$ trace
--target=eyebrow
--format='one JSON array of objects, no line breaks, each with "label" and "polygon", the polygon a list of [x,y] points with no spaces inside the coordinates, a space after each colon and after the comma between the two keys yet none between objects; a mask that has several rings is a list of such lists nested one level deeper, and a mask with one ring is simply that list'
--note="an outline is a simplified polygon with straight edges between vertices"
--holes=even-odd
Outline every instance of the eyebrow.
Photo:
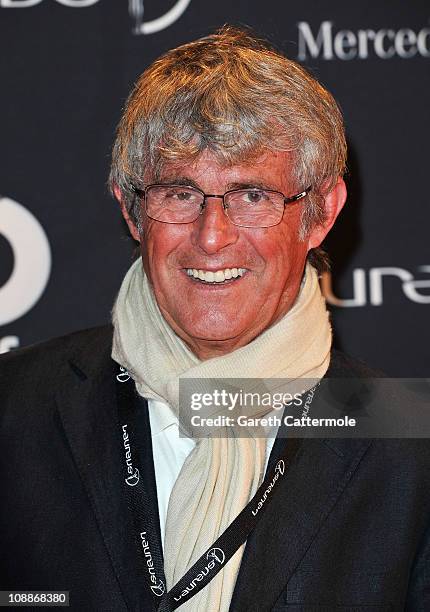
[{"label": "eyebrow", "polygon": [[194,180],[189,177],[185,176],[180,176],[172,175],[162,178],[158,176],[158,184],[167,185],[178,185],[196,187],[194,188],[201,189],[198,185]]},{"label": "eyebrow", "polygon": [[[247,180],[245,181],[228,183],[226,191],[241,189],[260,189],[280,192],[279,188],[262,182],[257,180]],[[162,178],[164,179],[159,178],[160,182],[159,184],[188,186],[198,188],[200,191],[204,191],[196,181],[189,177],[172,175]]]},{"label": "eyebrow", "polygon": [[231,189],[247,189],[254,188],[272,191],[279,191],[279,189],[274,187],[271,185],[255,180],[251,180],[253,181],[237,182],[229,183],[228,188]]}]

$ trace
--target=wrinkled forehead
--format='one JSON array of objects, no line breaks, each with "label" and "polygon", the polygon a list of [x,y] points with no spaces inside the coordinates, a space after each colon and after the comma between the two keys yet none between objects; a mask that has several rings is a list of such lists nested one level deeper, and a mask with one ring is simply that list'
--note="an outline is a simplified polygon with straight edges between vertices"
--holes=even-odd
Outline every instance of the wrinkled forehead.
[{"label": "wrinkled forehead", "polygon": [[167,159],[161,159],[154,172],[148,174],[145,182],[165,182],[201,186],[208,182],[224,182],[226,188],[233,188],[239,185],[259,185],[267,187],[279,187],[280,182],[284,185],[290,185],[293,180],[292,160],[293,156],[291,152],[270,150],[266,148],[253,151],[248,155],[235,158],[224,156],[208,148],[191,158]]}]

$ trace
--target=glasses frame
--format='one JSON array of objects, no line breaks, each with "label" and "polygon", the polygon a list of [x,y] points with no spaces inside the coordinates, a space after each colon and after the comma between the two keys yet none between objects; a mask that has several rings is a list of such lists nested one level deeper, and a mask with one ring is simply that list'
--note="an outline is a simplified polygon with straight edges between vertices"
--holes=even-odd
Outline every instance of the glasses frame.
[{"label": "glasses frame", "polygon": [[[207,205],[205,201],[209,198],[214,198],[221,199],[223,210],[226,216],[232,224],[238,227],[247,227],[251,228],[266,227],[273,227],[281,223],[285,210],[286,205],[297,202],[307,196],[312,189],[311,186],[300,192],[292,196],[287,196],[281,192],[275,190],[258,188],[238,189],[229,190],[222,194],[207,194],[200,189],[191,185],[177,184],[172,184],[154,183],[146,186],[145,188],[141,189],[131,183],[131,188],[134,193],[143,200],[145,207],[145,212],[148,217],[161,223],[174,224],[185,224],[194,223],[203,212]],[[229,207],[225,202],[225,197],[233,193],[248,191],[253,191],[263,191],[280,195],[283,199],[284,207],[280,220],[275,224],[268,226],[252,225],[250,226],[234,223],[229,216],[227,211]],[[156,187],[164,187],[192,189],[202,195],[203,201],[200,206],[200,210],[196,218],[191,221],[183,221],[177,222],[163,221],[153,218],[148,214],[147,205],[147,194],[150,189]]]}]

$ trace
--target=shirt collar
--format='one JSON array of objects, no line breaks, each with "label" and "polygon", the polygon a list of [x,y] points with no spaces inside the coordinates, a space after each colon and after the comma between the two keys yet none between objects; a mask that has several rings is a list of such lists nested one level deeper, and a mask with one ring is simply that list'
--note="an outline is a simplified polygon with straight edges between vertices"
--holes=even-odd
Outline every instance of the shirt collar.
[{"label": "shirt collar", "polygon": [[148,398],[148,406],[151,430],[151,436],[153,437],[168,428],[174,425],[178,426],[178,419],[177,417],[169,405],[158,400]]}]

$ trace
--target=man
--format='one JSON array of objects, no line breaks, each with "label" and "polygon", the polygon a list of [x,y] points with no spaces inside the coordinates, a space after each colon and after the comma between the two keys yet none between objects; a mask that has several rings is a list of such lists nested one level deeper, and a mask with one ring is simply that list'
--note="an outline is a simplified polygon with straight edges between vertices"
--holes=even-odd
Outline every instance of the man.
[{"label": "man", "polygon": [[[230,435],[191,438],[187,410],[179,401],[177,380],[215,378],[318,380],[330,377],[372,377],[368,368],[331,349],[332,337],[328,314],[319,288],[317,271],[326,263],[319,248],[347,198],[343,178],[346,150],[341,114],[331,95],[303,69],[245,31],[229,28],[166,53],[143,73],[128,100],[112,155],[111,187],[141,254],[125,277],[113,311],[113,328],[105,327],[82,332],[10,354],[2,359],[3,477],[1,582],[4,590],[69,590],[72,609],[245,611],[288,610],[429,610],[430,602],[428,522],[430,506],[430,451],[427,441],[350,439],[306,440]],[[252,415],[267,415],[272,408],[256,406]]]}]

